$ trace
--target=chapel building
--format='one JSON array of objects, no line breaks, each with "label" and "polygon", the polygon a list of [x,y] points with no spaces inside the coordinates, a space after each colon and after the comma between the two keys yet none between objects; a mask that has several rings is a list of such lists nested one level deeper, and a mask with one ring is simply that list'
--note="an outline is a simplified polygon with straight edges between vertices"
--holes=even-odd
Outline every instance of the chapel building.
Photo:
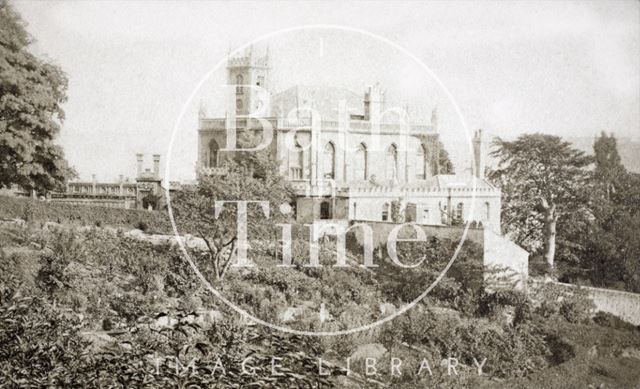
[{"label": "chapel building", "polygon": [[490,228],[499,234],[501,198],[501,192],[484,178],[484,142],[481,130],[475,132],[473,140],[473,166],[458,174],[440,174],[438,120],[435,109],[429,122],[413,123],[404,110],[387,107],[384,92],[378,84],[368,87],[364,94],[359,95],[345,89],[328,86],[317,87],[297,85],[277,93],[271,91],[269,80],[270,67],[268,54],[260,56],[250,50],[243,55],[227,59],[227,83],[234,86],[227,100],[225,117],[208,117],[205,109],[201,109],[199,116],[197,176],[223,173],[223,161],[232,151],[225,151],[228,142],[235,143],[232,129],[236,129],[236,140],[244,131],[261,134],[266,125],[272,128],[272,139],[265,143],[271,156],[280,162],[280,171],[290,182],[297,194],[296,215],[298,221],[306,223],[321,220],[412,222],[427,225],[455,225],[470,222],[472,227]]}]

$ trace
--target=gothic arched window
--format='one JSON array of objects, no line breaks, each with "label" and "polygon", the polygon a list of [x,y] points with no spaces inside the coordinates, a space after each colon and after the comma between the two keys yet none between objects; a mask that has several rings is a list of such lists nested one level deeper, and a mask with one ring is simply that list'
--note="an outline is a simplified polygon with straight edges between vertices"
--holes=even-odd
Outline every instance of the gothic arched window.
[{"label": "gothic arched window", "polygon": [[244,80],[242,75],[237,75],[236,78],[236,93],[239,94],[243,94],[243,88]]},{"label": "gothic arched window", "polygon": [[426,150],[422,144],[418,146],[416,154],[416,178],[421,179],[426,179]]},{"label": "gothic arched window", "polygon": [[241,111],[243,108],[243,103],[241,99],[237,99],[236,102],[236,109],[237,111]]},{"label": "gothic arched window", "polygon": [[208,167],[217,167],[218,165],[219,148],[218,143],[214,140],[212,139],[209,143],[209,152]]},{"label": "gothic arched window", "polygon": [[368,161],[367,148],[365,144],[361,143],[356,151],[355,170],[355,178],[358,180],[366,180],[368,177]]},{"label": "gothic arched window", "polygon": [[485,221],[489,221],[490,219],[490,204],[489,202],[485,202]]},{"label": "gothic arched window", "polygon": [[385,166],[386,170],[386,178],[391,179],[397,179],[398,161],[398,156],[397,145],[393,144],[389,146],[386,152]]},{"label": "gothic arched window", "polygon": [[335,148],[332,142],[328,142],[325,146],[324,150],[324,154],[323,163],[324,163],[323,170],[323,178],[335,179]]}]

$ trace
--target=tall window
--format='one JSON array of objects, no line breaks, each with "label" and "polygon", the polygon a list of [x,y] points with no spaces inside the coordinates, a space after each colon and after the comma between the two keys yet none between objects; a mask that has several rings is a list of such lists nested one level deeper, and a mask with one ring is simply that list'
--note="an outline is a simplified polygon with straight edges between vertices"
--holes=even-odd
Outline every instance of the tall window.
[{"label": "tall window", "polygon": [[390,205],[389,203],[385,203],[383,206],[382,211],[382,221],[389,221],[390,209]]},{"label": "tall window", "polygon": [[368,177],[368,169],[367,162],[368,164],[367,158],[368,158],[366,145],[363,143],[361,143],[356,151],[355,170],[355,180],[366,180]]},{"label": "tall window", "polygon": [[237,99],[236,102],[236,109],[237,111],[241,111],[243,108],[243,103],[241,99]]},{"label": "tall window", "polygon": [[324,156],[323,161],[324,165],[323,170],[323,178],[334,179],[335,177],[335,148],[332,142],[328,142],[325,146],[324,151]]},{"label": "tall window", "polygon": [[237,75],[236,78],[236,93],[239,94],[243,94],[243,86],[244,82],[243,77],[242,75]]},{"label": "tall window", "polygon": [[426,151],[423,145],[419,145],[416,154],[416,178],[421,179],[426,179]]},{"label": "tall window", "polygon": [[456,207],[455,217],[454,218],[457,223],[462,223],[463,221],[463,216],[464,208],[463,203],[458,203]]},{"label": "tall window", "polygon": [[263,86],[264,82],[264,77],[262,76],[258,76],[257,79],[256,85],[260,87]]},{"label": "tall window", "polygon": [[489,221],[490,219],[490,204],[489,202],[485,202],[485,221]]},{"label": "tall window", "polygon": [[321,204],[320,209],[320,218],[324,220],[329,219],[331,219],[331,206],[329,202],[324,200]]},{"label": "tall window", "polygon": [[398,168],[397,164],[398,160],[398,153],[397,148],[394,143],[387,148],[385,164],[386,172],[386,177],[389,179],[397,179],[397,172]]},{"label": "tall window", "polygon": [[218,143],[214,140],[212,139],[209,143],[209,152],[208,167],[217,167],[218,165],[219,148]]},{"label": "tall window", "polygon": [[290,159],[290,175],[291,179],[303,179],[304,157],[303,150],[299,143],[296,141],[295,147]]}]

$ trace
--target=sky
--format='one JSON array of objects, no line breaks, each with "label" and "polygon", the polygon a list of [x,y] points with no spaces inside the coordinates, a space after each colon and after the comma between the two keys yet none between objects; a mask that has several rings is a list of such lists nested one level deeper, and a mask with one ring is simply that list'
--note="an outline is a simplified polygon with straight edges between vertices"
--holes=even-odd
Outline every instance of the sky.
[{"label": "sky", "polygon": [[[68,101],[64,105],[66,116],[59,142],[82,179],[115,180],[119,174],[135,177],[135,153],[145,153],[148,166],[153,152],[165,156],[174,130],[178,131],[172,155],[172,179],[193,179],[195,169],[197,108],[203,99],[212,106],[221,102],[206,100],[205,87],[197,90],[198,84],[219,85],[224,79],[224,69],[213,69],[229,52],[254,40],[269,48],[273,63],[271,87],[276,92],[297,83],[341,86],[362,94],[366,85],[380,81],[399,105],[406,105],[418,117],[430,117],[432,107],[437,106],[443,139],[463,139],[462,119],[454,112],[456,104],[470,130],[482,128],[490,136],[512,138],[526,132],[542,132],[569,137],[592,137],[604,130],[623,138],[640,139],[640,1],[541,2],[362,2],[284,2],[28,1],[13,1],[36,41],[31,50],[59,64],[69,77]],[[263,38],[269,34],[288,28],[324,24],[360,29],[399,45],[416,58],[386,42],[360,33],[330,29],[299,30]],[[425,72],[416,59],[430,69],[435,78]],[[450,100],[438,81],[450,92]]]}]

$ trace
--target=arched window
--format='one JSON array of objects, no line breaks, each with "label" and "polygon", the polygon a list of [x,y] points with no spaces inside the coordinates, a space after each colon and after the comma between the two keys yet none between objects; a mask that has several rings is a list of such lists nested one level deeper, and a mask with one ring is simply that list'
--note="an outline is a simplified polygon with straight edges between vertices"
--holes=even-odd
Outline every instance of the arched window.
[{"label": "arched window", "polygon": [[485,215],[484,219],[485,221],[489,221],[490,219],[490,204],[489,202],[485,202],[484,207],[485,205]]},{"label": "arched window", "polygon": [[243,94],[243,86],[244,82],[243,77],[242,75],[237,75],[236,78],[236,93],[239,94]]},{"label": "arched window", "polygon": [[209,150],[208,167],[217,167],[218,165],[219,147],[217,142],[213,139],[209,142]]},{"label": "arched window", "polygon": [[290,166],[290,175],[291,179],[297,179],[295,180],[303,179],[304,159],[303,149],[297,140],[296,140],[293,151],[291,155],[289,164]]},{"label": "arched window", "polygon": [[335,179],[335,148],[332,142],[328,142],[325,146],[324,151],[323,164],[324,162],[323,171],[323,177],[329,179]]},{"label": "arched window", "polygon": [[389,221],[390,209],[390,205],[389,203],[385,203],[383,206],[382,211],[382,221]]},{"label": "arched window", "polygon": [[368,163],[367,159],[368,157],[367,152],[367,148],[365,144],[361,143],[356,151],[355,170],[355,180],[366,180],[368,177]]},{"label": "arched window", "polygon": [[243,103],[241,99],[237,99],[236,102],[236,109],[237,111],[241,111],[243,108]]},{"label": "arched window", "polygon": [[385,165],[386,171],[386,178],[391,179],[397,179],[397,172],[398,168],[397,164],[398,160],[398,153],[396,145],[392,143],[387,150],[386,155]]},{"label": "arched window", "polygon": [[416,154],[416,178],[421,179],[426,179],[426,150],[422,144],[418,146]]},{"label": "arched window", "polygon": [[320,218],[324,220],[331,219],[331,206],[329,202],[330,201],[324,201],[321,203],[320,210]]}]

